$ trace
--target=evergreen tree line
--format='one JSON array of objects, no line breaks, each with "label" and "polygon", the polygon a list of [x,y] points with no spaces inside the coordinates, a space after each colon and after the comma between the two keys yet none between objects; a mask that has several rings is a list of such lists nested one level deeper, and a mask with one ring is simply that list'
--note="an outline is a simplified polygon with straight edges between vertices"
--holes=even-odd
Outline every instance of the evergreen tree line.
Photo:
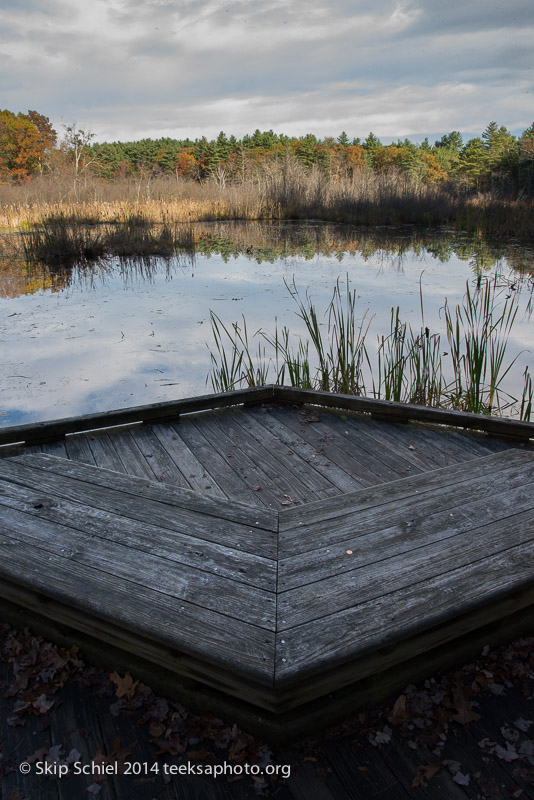
[{"label": "evergreen tree line", "polygon": [[499,192],[517,196],[534,194],[534,124],[517,137],[495,122],[490,122],[480,137],[471,138],[465,144],[459,131],[453,131],[432,144],[426,138],[420,145],[405,139],[386,146],[371,132],[364,140],[351,138],[343,131],[338,137],[318,138],[311,133],[301,137],[257,131],[240,139],[222,132],[214,139],[201,138],[179,140],[170,138],[148,139],[128,142],[94,143],[92,134],[74,126],[66,126],[61,143],[47,117],[35,111],[18,114],[5,110],[0,112],[0,182],[24,182],[39,174],[51,174],[73,169],[76,176],[83,174],[113,180],[130,176],[168,174],[201,182],[213,181],[222,186],[249,180],[292,161],[320,169],[330,181],[351,179],[367,171],[408,176],[415,184],[449,184],[469,190]]}]

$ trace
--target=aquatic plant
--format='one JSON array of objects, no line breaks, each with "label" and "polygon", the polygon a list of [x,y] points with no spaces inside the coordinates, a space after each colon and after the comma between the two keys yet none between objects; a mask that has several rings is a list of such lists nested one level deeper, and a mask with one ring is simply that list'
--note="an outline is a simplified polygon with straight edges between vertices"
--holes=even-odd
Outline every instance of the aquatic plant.
[{"label": "aquatic plant", "polygon": [[[521,398],[513,397],[502,389],[502,383],[518,357],[506,361],[506,348],[517,313],[516,296],[507,296],[501,304],[495,280],[478,281],[479,288],[473,291],[467,282],[464,300],[452,310],[445,300],[444,310],[446,334],[449,350],[443,353],[440,332],[431,333],[424,320],[423,292],[420,286],[421,328],[417,331],[401,320],[399,307],[391,309],[390,334],[379,336],[374,363],[366,343],[372,318],[366,312],[359,318],[356,312],[356,292],[350,289],[348,279],[343,291],[339,279],[325,313],[327,326],[321,325],[318,313],[310,297],[302,298],[294,282],[286,287],[297,304],[297,314],[304,323],[309,338],[298,337],[296,347],[287,327],[272,334],[260,329],[255,333],[260,339],[257,353],[253,356],[244,319],[241,326],[234,323],[228,328],[212,311],[211,320],[216,352],[210,351],[212,366],[208,378],[215,391],[229,391],[241,385],[258,386],[268,382],[356,395],[366,395],[366,385],[371,387],[370,393],[374,398],[487,414],[515,413],[527,421],[531,419],[534,393],[532,379],[527,367],[524,374],[524,386]],[[268,353],[262,342],[268,342]]]},{"label": "aquatic plant", "polygon": [[143,259],[147,257],[169,258],[183,251],[195,255],[195,238],[190,226],[180,226],[167,220],[155,224],[143,214],[131,214],[123,222],[104,225],[81,225],[69,218],[61,215],[49,218],[39,225],[32,226],[19,234],[25,262],[32,266],[43,264],[55,270],[92,264],[114,256],[121,258]]}]

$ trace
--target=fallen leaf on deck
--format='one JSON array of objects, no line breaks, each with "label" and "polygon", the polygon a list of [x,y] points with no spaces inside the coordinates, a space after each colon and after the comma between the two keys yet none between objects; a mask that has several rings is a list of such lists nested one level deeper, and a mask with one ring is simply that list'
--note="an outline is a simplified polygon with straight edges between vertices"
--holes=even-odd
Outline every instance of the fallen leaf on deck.
[{"label": "fallen leaf on deck", "polygon": [[45,714],[54,706],[55,700],[53,699],[49,701],[46,699],[46,695],[43,693],[34,701],[32,705],[35,711],[40,714]]},{"label": "fallen leaf on deck", "polygon": [[32,764],[38,761],[43,761],[45,756],[48,754],[48,747],[43,747],[36,750],[31,756],[26,756],[25,761],[28,763]]},{"label": "fallen leaf on deck", "polygon": [[421,765],[417,768],[416,775],[412,783],[412,789],[421,786],[426,787],[431,779],[441,770],[441,766],[427,762],[427,765]]},{"label": "fallen leaf on deck", "polygon": [[391,713],[388,717],[388,721],[395,726],[404,724],[409,719],[406,709],[406,695],[401,694],[394,703]]},{"label": "fallen leaf on deck", "polygon": [[116,685],[116,697],[120,699],[123,697],[132,698],[139,683],[139,680],[134,681],[130,673],[126,672],[123,678],[116,672],[114,672],[109,675],[110,680]]},{"label": "fallen leaf on deck", "polygon": [[469,699],[464,688],[462,687],[455,687],[453,690],[453,707],[457,709],[458,714],[452,715],[452,719],[461,724],[465,725],[473,721],[477,721],[480,719],[480,715],[472,711]]},{"label": "fallen leaf on deck", "polygon": [[299,502],[296,498],[292,498],[290,495],[286,494],[282,495],[286,498],[286,500],[281,502],[281,505],[289,505],[294,504]]},{"label": "fallen leaf on deck", "polygon": [[460,785],[464,786],[468,786],[470,782],[470,776],[466,774],[460,773],[462,772],[458,772],[453,775],[453,781]]},{"label": "fallen leaf on deck", "polygon": [[203,760],[213,755],[208,751],[204,749],[199,749],[197,750],[187,751],[185,755],[188,760],[193,761],[198,761]]}]

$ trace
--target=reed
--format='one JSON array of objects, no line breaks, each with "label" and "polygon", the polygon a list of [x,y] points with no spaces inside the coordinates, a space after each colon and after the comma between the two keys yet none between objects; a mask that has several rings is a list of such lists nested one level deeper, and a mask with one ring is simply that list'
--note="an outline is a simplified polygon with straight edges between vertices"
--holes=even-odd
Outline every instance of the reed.
[{"label": "reed", "polygon": [[[235,322],[227,327],[214,312],[210,310],[210,321],[215,344],[216,353],[210,350],[210,357],[212,364],[212,369],[208,377],[215,392],[225,392],[235,390],[241,385],[249,387],[260,386],[268,383],[271,370],[271,363],[266,354],[265,349],[259,341],[257,351],[254,355],[249,341],[247,325],[243,315],[242,326]],[[283,372],[276,377],[275,382],[283,382]]]},{"label": "reed", "polygon": [[104,239],[101,232],[88,228],[70,225],[62,216],[45,221],[39,228],[32,229],[23,233],[21,239],[25,262],[30,265],[43,264],[54,269],[69,268],[76,264],[82,265],[99,260],[104,256],[106,249]]},{"label": "reed", "polygon": [[534,239],[532,220],[534,201],[525,197],[511,199],[489,192],[482,194],[446,183],[427,184],[415,182],[409,176],[394,172],[378,173],[365,169],[350,178],[331,176],[319,167],[309,168],[297,161],[292,159],[256,165],[256,173],[236,182],[222,185],[214,178],[201,184],[195,180],[165,175],[140,174],[111,181],[91,177],[74,191],[71,180],[60,176],[42,176],[25,185],[0,184],[0,226],[15,228],[42,223],[50,217],[63,217],[79,224],[119,223],[139,214],[154,223],[170,222],[177,223],[212,220],[313,219],[363,225],[387,225],[414,224],[424,228],[444,224],[473,232],[483,232],[502,238],[514,235],[526,240]]},{"label": "reed", "polygon": [[298,337],[296,346],[291,343],[290,330],[285,326],[280,333],[276,324],[274,334],[261,330],[255,334],[260,340],[257,352],[253,355],[244,317],[241,325],[234,323],[228,328],[212,311],[211,320],[216,352],[211,351],[211,370],[208,376],[215,391],[228,391],[241,385],[258,386],[269,382],[355,395],[366,395],[366,384],[371,386],[371,395],[377,398],[485,414],[506,412],[528,422],[531,418],[534,394],[532,379],[527,368],[524,373],[524,386],[521,398],[513,397],[502,389],[502,383],[517,359],[506,360],[506,348],[517,313],[516,296],[508,297],[500,305],[496,282],[487,280],[474,292],[467,283],[464,300],[452,310],[445,301],[444,312],[448,351],[444,353],[439,332],[432,333],[425,323],[422,291],[420,286],[421,328],[417,331],[401,320],[399,308],[391,308],[390,334],[378,336],[378,347],[373,361],[366,343],[372,319],[365,313],[358,319],[355,292],[349,288],[348,277],[344,290],[338,280],[325,314],[327,326],[321,325],[319,314],[309,296],[302,299],[294,282],[286,287],[297,304],[297,315],[305,324],[307,338]]},{"label": "reed", "polygon": [[181,226],[165,220],[157,225],[141,213],[127,217],[123,222],[104,225],[81,226],[64,216],[51,217],[39,225],[22,232],[19,237],[24,261],[31,266],[42,264],[57,270],[91,264],[113,256],[138,260],[157,257],[168,258],[183,252],[194,255],[196,240],[190,226]]},{"label": "reed", "polygon": [[503,407],[518,401],[505,395],[501,390],[502,381],[515,363],[515,359],[505,365],[506,346],[518,311],[515,297],[508,297],[499,311],[495,281],[486,280],[482,288],[473,292],[468,283],[463,301],[452,311],[446,302],[444,309],[447,339],[454,378],[445,390],[451,407],[478,413],[501,413]]}]

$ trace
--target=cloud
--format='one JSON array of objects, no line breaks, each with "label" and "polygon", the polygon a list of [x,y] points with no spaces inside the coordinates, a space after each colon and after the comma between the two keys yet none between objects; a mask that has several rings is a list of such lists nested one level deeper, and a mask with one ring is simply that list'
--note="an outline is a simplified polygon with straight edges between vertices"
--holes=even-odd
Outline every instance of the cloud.
[{"label": "cloud", "polygon": [[180,4],[164,0],[73,0],[68,2],[5,2],[0,45],[3,62],[1,84],[5,105],[15,111],[35,108],[56,122],[75,120],[96,132],[98,139],[131,139],[146,136],[210,136],[222,129],[239,135],[259,127],[294,134],[310,131],[320,135],[337,135],[343,128],[351,135],[364,136],[371,129],[385,137],[428,131],[481,130],[492,118],[514,129],[530,125],[526,110],[533,87],[531,46],[534,24],[532,0],[486,3],[475,0],[461,7],[432,0],[358,2],[315,0],[288,3],[281,0],[184,0]]}]

